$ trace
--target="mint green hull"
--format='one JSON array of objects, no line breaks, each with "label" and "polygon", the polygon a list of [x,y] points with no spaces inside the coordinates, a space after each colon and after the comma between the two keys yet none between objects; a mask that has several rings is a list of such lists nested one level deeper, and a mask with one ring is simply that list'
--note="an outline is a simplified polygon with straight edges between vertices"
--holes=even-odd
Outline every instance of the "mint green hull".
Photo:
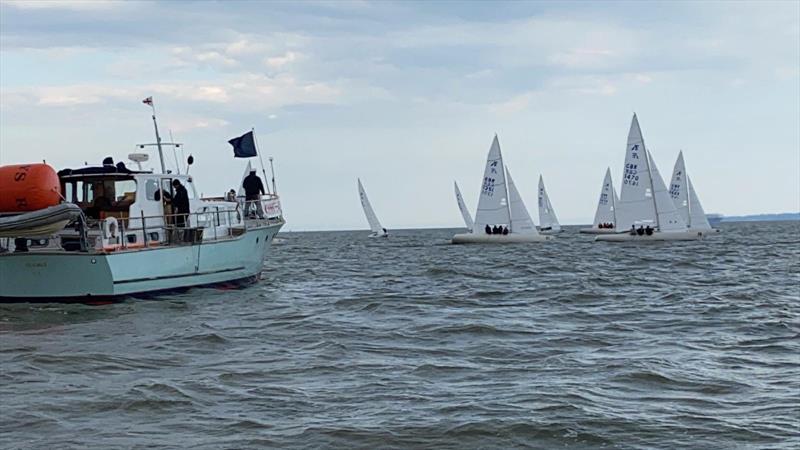
[{"label": "mint green hull", "polygon": [[32,251],[28,253],[9,253],[0,255],[0,300],[5,302],[44,301],[51,299],[74,299],[98,297],[102,298],[123,296],[212,284],[257,277],[261,272],[273,239],[283,223],[249,230],[241,236],[193,245],[155,247],[107,253],[91,252]]}]

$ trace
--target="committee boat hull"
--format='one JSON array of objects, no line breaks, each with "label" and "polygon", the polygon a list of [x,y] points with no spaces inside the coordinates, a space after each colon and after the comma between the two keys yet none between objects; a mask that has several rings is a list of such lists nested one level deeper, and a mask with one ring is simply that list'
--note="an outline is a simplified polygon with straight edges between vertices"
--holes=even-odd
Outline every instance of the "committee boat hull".
[{"label": "committee boat hull", "polygon": [[0,302],[33,302],[114,300],[132,296],[193,287],[255,280],[259,277],[271,243],[283,223],[282,222],[249,229],[240,236],[188,245],[158,246],[110,252],[80,252],[36,251],[0,254]]}]

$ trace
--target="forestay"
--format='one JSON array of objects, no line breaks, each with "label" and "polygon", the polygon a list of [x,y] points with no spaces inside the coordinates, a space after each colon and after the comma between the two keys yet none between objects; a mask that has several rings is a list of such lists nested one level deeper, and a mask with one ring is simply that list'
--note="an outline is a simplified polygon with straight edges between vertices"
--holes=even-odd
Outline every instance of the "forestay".
[{"label": "forestay", "polygon": [[681,150],[675,164],[669,190],[670,195],[680,215],[690,229],[712,229],[705,215],[704,211],[694,190],[686,171],[683,155]]},{"label": "forestay", "polygon": [[525,204],[516,187],[511,176],[510,171],[506,168],[508,179],[508,183],[510,203],[509,207],[511,223],[510,230],[511,234],[538,234],[534,223],[530,216]]},{"label": "forestay", "polygon": [[561,227],[551,203],[544,184],[543,182],[543,178],[540,174],[538,190],[538,204],[540,223],[540,228],[543,230],[561,231]]},{"label": "forestay", "polygon": [[600,224],[605,224],[610,223],[616,225],[616,217],[615,206],[619,200],[613,185],[611,175],[610,168],[607,168],[601,191],[593,224],[596,228]]},{"label": "forestay", "polygon": [[362,206],[370,227],[371,231],[375,233],[383,233],[383,228],[374,212],[361,182],[358,178],[358,184],[359,194]]},{"label": "forestay", "polygon": [[501,152],[498,139],[495,135],[487,158],[475,219],[473,230],[482,233],[486,225],[492,226],[497,225],[507,225],[511,224],[507,194],[507,189]]},{"label": "forestay", "polygon": [[474,223],[471,215],[466,206],[459,188],[457,182],[454,181],[454,185],[455,193],[458,205],[460,211],[466,227],[470,231],[472,231],[474,227]]}]

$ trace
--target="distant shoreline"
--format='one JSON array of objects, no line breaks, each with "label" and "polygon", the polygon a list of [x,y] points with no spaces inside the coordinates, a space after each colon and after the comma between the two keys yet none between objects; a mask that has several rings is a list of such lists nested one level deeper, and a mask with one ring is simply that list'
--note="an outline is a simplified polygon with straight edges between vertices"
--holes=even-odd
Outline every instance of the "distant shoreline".
[{"label": "distant shoreline", "polygon": [[722,216],[721,222],[725,223],[734,222],[751,222],[774,221],[800,221],[800,213],[779,213],[777,214],[761,214],[737,216]]}]

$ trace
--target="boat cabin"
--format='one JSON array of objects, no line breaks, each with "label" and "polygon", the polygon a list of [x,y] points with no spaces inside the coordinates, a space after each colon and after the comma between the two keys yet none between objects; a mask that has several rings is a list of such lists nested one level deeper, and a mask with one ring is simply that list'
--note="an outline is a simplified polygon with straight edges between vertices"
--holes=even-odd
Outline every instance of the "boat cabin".
[{"label": "boat cabin", "polygon": [[[101,167],[86,167],[78,169],[66,169],[58,172],[62,192],[66,201],[76,204],[83,210],[90,228],[96,227],[102,232],[104,241],[111,237],[111,245],[135,246],[150,243],[176,242],[174,231],[178,221],[170,203],[174,195],[173,180],[178,180],[186,188],[190,205],[190,213],[186,218],[185,229],[206,231],[206,238],[228,235],[233,227],[240,227],[244,225],[237,203],[216,201],[210,202],[200,200],[191,176],[184,174],[159,174],[148,171],[133,171],[122,166],[105,165]],[[193,233],[181,233],[180,236],[187,236]]]}]

